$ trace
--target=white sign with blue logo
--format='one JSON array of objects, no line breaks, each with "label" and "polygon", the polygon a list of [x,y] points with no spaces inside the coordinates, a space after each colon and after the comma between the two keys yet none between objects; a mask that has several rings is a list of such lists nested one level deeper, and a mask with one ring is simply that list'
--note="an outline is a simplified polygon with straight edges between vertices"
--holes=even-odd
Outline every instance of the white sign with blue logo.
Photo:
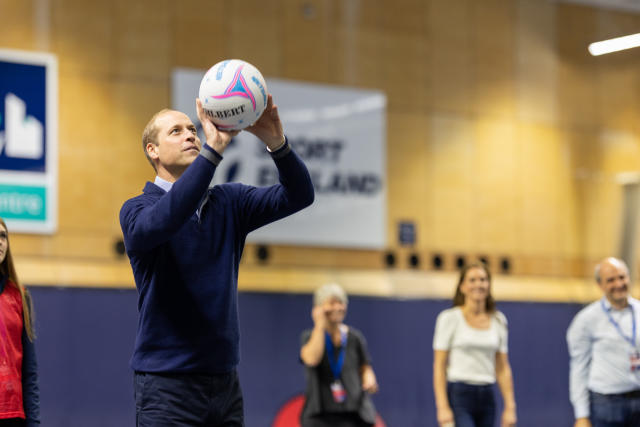
[{"label": "white sign with blue logo", "polygon": [[[315,187],[316,198],[312,206],[294,215],[255,231],[249,235],[248,240],[261,243],[370,248],[384,248],[386,243],[386,96],[378,91],[289,81],[278,79],[267,79],[266,84],[278,108],[289,142],[308,167]],[[278,175],[272,160],[261,143],[249,132],[241,132],[225,150],[223,160],[216,171],[214,184],[236,181],[251,185],[266,186],[277,183]],[[173,108],[188,114],[196,125],[200,125],[195,112],[195,100],[204,71],[179,69],[173,72],[172,91]]]},{"label": "white sign with blue logo", "polygon": [[0,49],[0,216],[6,221],[11,232],[40,233],[51,234],[57,230],[57,154],[58,92],[57,59],[50,54]]}]

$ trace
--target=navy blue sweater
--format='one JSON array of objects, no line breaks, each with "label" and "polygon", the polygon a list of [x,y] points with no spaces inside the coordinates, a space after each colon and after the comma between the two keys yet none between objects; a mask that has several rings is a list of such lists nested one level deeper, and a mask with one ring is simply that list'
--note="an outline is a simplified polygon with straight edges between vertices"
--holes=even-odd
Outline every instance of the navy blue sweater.
[{"label": "navy blue sweater", "polygon": [[[305,165],[287,144],[272,154],[279,173],[279,183],[270,187],[259,188],[236,183],[217,185],[208,190],[216,165],[202,155],[198,156],[168,193],[148,181],[142,194],[125,202],[120,213],[120,221],[139,296],[138,301],[139,318],[134,353],[130,364],[135,371],[150,372],[224,373],[233,370],[239,361],[239,335],[237,301],[237,284],[239,264],[247,234],[259,227],[289,215],[312,204],[314,196],[313,185]],[[195,214],[205,192],[208,198],[199,216]],[[219,155],[204,144],[204,150],[220,159]]]}]

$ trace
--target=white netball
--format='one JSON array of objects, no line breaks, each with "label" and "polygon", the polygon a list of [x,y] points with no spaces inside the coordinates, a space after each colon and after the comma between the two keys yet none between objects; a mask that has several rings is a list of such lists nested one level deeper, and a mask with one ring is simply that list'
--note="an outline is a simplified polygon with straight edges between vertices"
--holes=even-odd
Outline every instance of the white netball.
[{"label": "white netball", "polygon": [[267,105],[267,88],[264,78],[257,68],[245,61],[237,59],[230,59],[219,62],[209,69],[201,80],[199,91],[199,98],[205,111],[220,130],[240,130],[252,125],[261,115]]}]

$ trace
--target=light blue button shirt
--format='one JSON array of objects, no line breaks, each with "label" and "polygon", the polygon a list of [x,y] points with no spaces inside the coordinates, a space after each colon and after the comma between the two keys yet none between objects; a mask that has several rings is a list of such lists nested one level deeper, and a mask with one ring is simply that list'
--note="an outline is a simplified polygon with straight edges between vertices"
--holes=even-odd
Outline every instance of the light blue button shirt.
[{"label": "light blue button shirt", "polygon": [[[165,180],[159,177],[159,176],[155,176],[154,184],[158,186],[164,190],[165,192],[169,192],[171,189],[173,185],[173,183]],[[196,212],[198,219],[200,219],[200,214],[202,211],[202,209],[206,203],[208,199],[205,194],[202,199]]]},{"label": "light blue button shirt", "polygon": [[154,184],[158,186],[164,190],[165,192],[169,192],[171,189],[173,185],[173,183],[165,180],[159,177],[159,176],[155,176]]},{"label": "light blue button shirt", "polygon": [[[590,413],[589,408],[589,390],[604,394],[615,394],[640,389],[640,371],[632,372],[630,357],[634,349],[628,340],[633,340],[633,320],[635,316],[636,332],[640,330],[640,301],[630,297],[628,299],[629,305],[623,310],[614,309],[605,297],[584,308],[576,315],[567,331],[567,340],[570,357],[570,396],[576,418],[588,417]],[[638,347],[640,338],[635,336],[635,351]]]}]

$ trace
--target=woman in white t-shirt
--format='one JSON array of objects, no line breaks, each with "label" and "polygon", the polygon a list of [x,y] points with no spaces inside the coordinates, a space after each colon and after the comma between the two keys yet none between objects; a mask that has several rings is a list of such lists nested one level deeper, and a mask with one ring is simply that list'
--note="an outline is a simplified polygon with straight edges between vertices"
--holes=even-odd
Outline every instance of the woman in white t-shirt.
[{"label": "woman in white t-shirt", "polygon": [[504,403],[504,409],[501,419],[501,427],[510,427],[516,425],[516,414],[512,375],[507,353],[507,318],[495,308],[495,302],[491,294],[491,274],[484,264],[473,263],[462,269],[453,302],[453,307],[440,313],[437,319],[433,343],[434,353],[434,369],[433,376],[438,425],[442,427],[494,427],[496,407],[494,396],[494,383],[498,383]]}]

